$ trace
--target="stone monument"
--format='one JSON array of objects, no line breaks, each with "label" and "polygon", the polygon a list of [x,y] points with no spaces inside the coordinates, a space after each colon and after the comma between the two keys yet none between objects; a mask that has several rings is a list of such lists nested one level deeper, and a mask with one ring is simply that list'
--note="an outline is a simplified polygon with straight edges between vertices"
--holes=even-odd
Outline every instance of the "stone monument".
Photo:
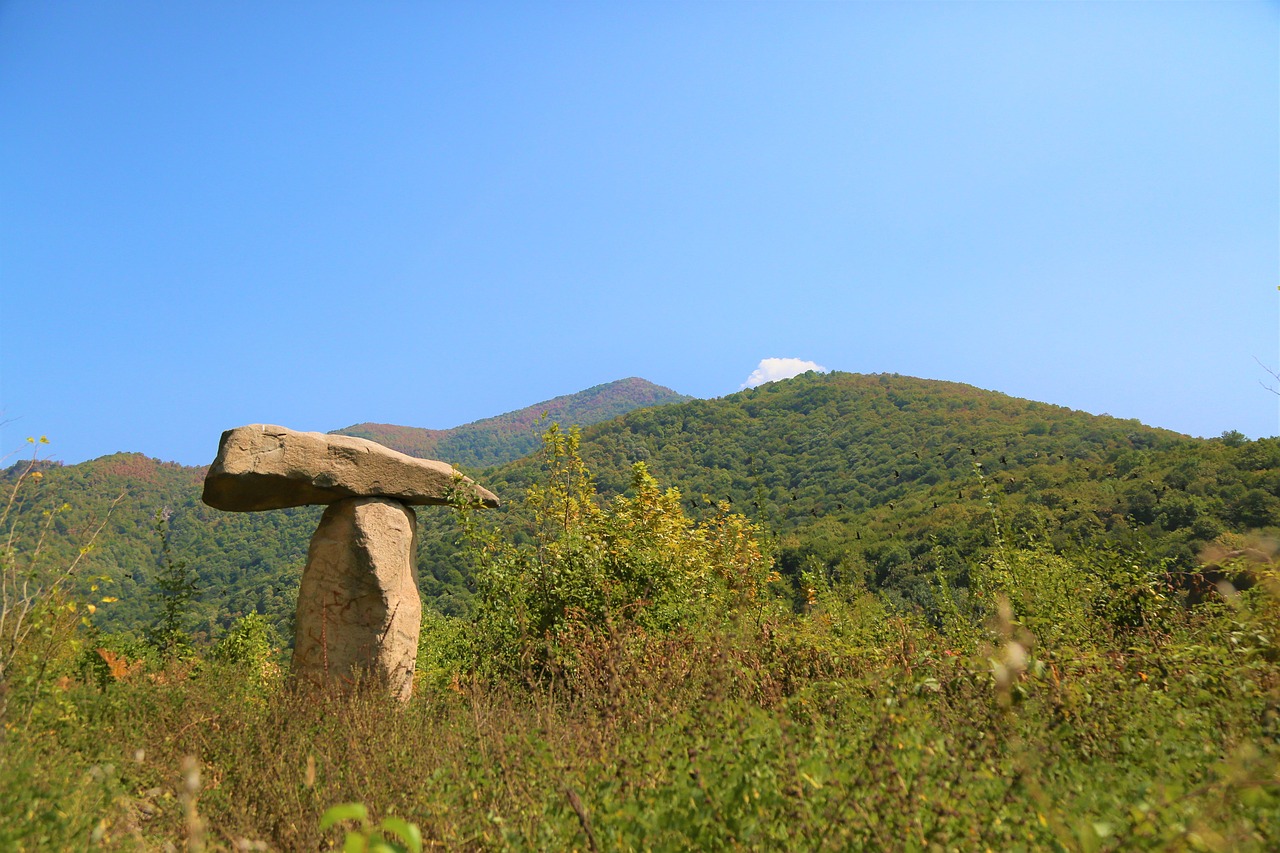
[{"label": "stone monument", "polygon": [[328,505],[310,544],[299,592],[292,668],[298,680],[323,687],[345,687],[362,681],[376,683],[403,701],[411,695],[421,617],[421,606],[415,565],[416,517],[411,505],[446,505],[458,496],[484,507],[498,507],[498,498],[443,462],[414,458],[361,438],[290,430],[280,426],[256,424],[225,431],[204,483],[203,502],[226,511],[259,511],[311,504]]}]

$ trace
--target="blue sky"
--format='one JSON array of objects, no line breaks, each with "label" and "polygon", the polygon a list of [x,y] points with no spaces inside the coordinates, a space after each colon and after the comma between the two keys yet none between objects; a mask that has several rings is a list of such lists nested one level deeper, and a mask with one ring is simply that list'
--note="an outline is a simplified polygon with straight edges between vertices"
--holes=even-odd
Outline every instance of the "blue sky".
[{"label": "blue sky", "polygon": [[704,398],[736,392],[763,358],[796,358],[851,372],[890,372],[955,381],[1200,435],[1276,435],[1278,402],[1255,358],[1280,368],[1280,5],[1273,3],[88,3],[0,2],[0,368],[1,452],[19,449],[25,435],[49,435],[52,455],[70,463],[123,449],[195,465],[211,460],[221,430],[258,420],[320,431],[367,421],[445,428],[630,375]]}]

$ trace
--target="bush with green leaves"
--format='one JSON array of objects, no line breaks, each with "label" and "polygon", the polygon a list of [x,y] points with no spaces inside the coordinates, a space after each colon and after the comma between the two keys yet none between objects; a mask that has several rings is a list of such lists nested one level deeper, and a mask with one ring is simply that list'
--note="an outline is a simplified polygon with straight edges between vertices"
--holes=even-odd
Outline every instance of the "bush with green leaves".
[{"label": "bush with green leaves", "polygon": [[442,689],[453,683],[457,676],[470,667],[473,657],[471,649],[471,623],[463,618],[442,614],[427,606],[423,611],[422,625],[420,630],[414,679],[416,691]]},{"label": "bush with green leaves", "polygon": [[599,498],[580,454],[577,428],[564,432],[553,425],[544,436],[545,483],[529,486],[524,505],[526,526],[509,535],[493,527],[481,533],[472,517],[463,520],[479,550],[478,584],[480,601],[473,636],[482,661],[512,674],[536,673],[574,664],[565,640],[583,631],[610,633],[655,633],[719,623],[748,614],[759,619],[781,606],[770,586],[777,578],[757,527],[722,503],[708,520],[696,523],[685,515],[678,489],[661,490],[642,462],[633,465],[630,491],[605,502]]},{"label": "bush with green leaves", "polygon": [[347,803],[334,806],[327,810],[321,818],[319,826],[321,833],[341,824],[357,824],[355,828],[346,828],[344,836],[342,853],[421,853],[422,847],[421,833],[417,826],[401,818],[387,817],[376,824],[370,820],[367,808],[362,803]]},{"label": "bush with green leaves", "polygon": [[209,660],[240,670],[254,685],[264,686],[274,681],[281,671],[278,659],[281,643],[273,625],[261,613],[250,613],[238,620],[223,638],[210,649],[207,656]]}]

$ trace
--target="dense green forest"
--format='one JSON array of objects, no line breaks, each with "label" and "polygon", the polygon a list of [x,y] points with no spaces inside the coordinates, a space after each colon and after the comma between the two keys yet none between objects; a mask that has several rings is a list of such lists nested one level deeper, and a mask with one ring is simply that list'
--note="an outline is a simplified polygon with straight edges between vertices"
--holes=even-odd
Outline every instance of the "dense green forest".
[{"label": "dense green forest", "polygon": [[[644,461],[658,481],[679,487],[689,513],[700,518],[725,500],[774,536],[779,570],[795,581],[803,569],[820,564],[830,576],[864,583],[900,610],[936,612],[940,573],[953,592],[967,588],[967,567],[993,546],[992,511],[998,510],[1010,536],[1043,542],[1062,554],[1097,545],[1144,551],[1179,572],[1195,568],[1200,552],[1222,534],[1250,530],[1275,532],[1280,519],[1280,440],[1246,441],[1237,435],[1205,440],[956,384],[898,376],[813,373],[721,398],[642,410],[583,430],[582,454],[606,495],[626,490],[631,463]],[[447,514],[427,514],[423,522],[430,551],[422,556],[424,591],[446,613],[468,600]],[[530,458],[483,472],[483,481],[499,493],[519,495],[538,474],[539,462]]]},{"label": "dense green forest", "polygon": [[1101,542],[1143,548],[1183,569],[1192,568],[1203,545],[1225,531],[1274,528],[1280,523],[1280,441],[1245,442],[1239,435],[1207,442],[1147,427],[1137,422],[1092,415],[954,384],[887,375],[865,376],[809,374],[724,398],[640,412],[587,431],[584,455],[609,490],[616,490],[629,461],[644,460],[661,481],[679,485],[695,511],[722,498],[782,537],[781,564],[787,569],[815,557],[833,570],[862,573],[871,587],[928,608],[927,580],[939,569],[955,573],[992,541],[989,514],[998,507],[1009,533],[1039,538],[1059,550]]},{"label": "dense green forest", "polygon": [[[322,508],[308,507],[265,513],[223,513],[205,506],[199,499],[205,470],[161,462],[138,454],[115,454],[76,465],[36,466],[41,479],[18,491],[12,514],[13,530],[22,547],[33,549],[39,542],[38,563],[43,568],[69,564],[86,544],[92,545],[81,561],[78,592],[97,585],[119,600],[101,608],[95,619],[103,631],[139,635],[154,617],[152,597],[163,546],[156,530],[156,514],[168,510],[170,547],[192,568],[199,591],[188,615],[190,629],[199,640],[219,636],[244,613],[267,613],[280,627],[287,627],[296,597],[299,572]],[[21,462],[4,471],[4,484],[11,487],[28,465]]]}]

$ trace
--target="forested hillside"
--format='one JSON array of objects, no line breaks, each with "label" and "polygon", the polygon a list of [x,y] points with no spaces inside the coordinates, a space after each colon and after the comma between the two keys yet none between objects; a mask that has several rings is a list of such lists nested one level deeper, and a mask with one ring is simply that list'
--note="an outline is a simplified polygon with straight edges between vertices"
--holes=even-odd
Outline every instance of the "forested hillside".
[{"label": "forested hillside", "polygon": [[[118,453],[76,465],[38,464],[39,475],[24,485],[14,512],[18,537],[31,545],[39,540],[43,563],[66,566],[105,520],[80,573],[85,583],[103,584],[118,601],[100,609],[95,621],[104,631],[136,631],[150,621],[155,604],[149,598],[159,569],[161,542],[156,529],[156,513],[166,510],[170,516],[166,526],[173,555],[189,564],[200,591],[192,607],[191,626],[196,638],[217,636],[245,613],[262,612],[287,633],[294,606],[299,574],[322,507],[306,507],[262,513],[225,513],[207,507],[199,500],[205,468],[165,463],[137,453]],[[537,447],[541,417],[586,425],[646,406],[691,399],[639,378],[608,383],[489,419],[441,431],[365,423],[336,432],[370,438],[412,455],[442,459],[471,470],[494,461],[510,461]],[[440,558],[424,574],[424,582],[448,608],[449,589],[467,599],[467,581],[450,560]],[[28,465],[20,461],[0,474],[10,486]],[[424,507],[419,513],[439,518],[447,526],[447,513]],[[438,550],[439,542],[423,541],[424,552]]]},{"label": "forested hillside", "polygon": [[[821,567],[831,579],[864,585],[904,611],[937,612],[940,583],[963,596],[969,567],[993,546],[998,528],[1020,542],[1032,537],[1063,553],[1095,544],[1141,551],[1177,570],[1191,568],[1207,544],[1256,531],[1275,533],[1280,520],[1280,440],[1246,441],[1236,436],[1205,440],[956,384],[896,375],[809,374],[714,400],[696,400],[639,410],[583,430],[582,454],[604,495],[626,490],[634,461],[643,461],[661,485],[678,487],[692,517],[707,517],[721,500],[759,523],[772,538],[778,568],[798,589],[802,572]],[[45,467],[43,480],[27,491],[18,517],[30,542],[45,510],[54,512],[43,550],[50,561],[68,560],[121,494],[82,574],[104,578],[118,600],[96,617],[105,630],[136,630],[151,617],[147,594],[161,555],[154,514],[168,507],[172,553],[190,564],[200,589],[191,624],[197,634],[216,636],[242,614],[259,611],[287,629],[299,574],[320,508],[241,514],[213,511],[198,500],[203,470],[162,463],[134,454],[118,454],[79,465]],[[469,613],[475,588],[456,522],[447,508],[420,508],[420,580],[427,601],[447,614]],[[470,472],[507,502],[488,516],[520,537],[527,524],[515,507],[542,464],[537,456]],[[533,446],[541,429],[531,416],[521,441]]]},{"label": "forested hillside", "polygon": [[575,394],[562,396],[515,411],[446,430],[431,430],[408,426],[367,423],[357,424],[334,432],[370,439],[404,453],[422,458],[439,459],[464,467],[476,468],[509,462],[531,453],[538,445],[538,432],[534,426],[542,419],[567,424],[590,425],[611,419],[636,409],[693,399],[639,378],[632,377],[596,386]]},{"label": "forested hillside", "polygon": [[[82,586],[94,584],[116,601],[99,609],[94,622],[104,630],[138,632],[154,618],[151,596],[160,568],[161,544],[157,529],[157,513],[166,513],[171,548],[175,558],[186,562],[195,576],[198,591],[190,615],[190,628],[197,640],[217,635],[242,615],[262,612],[283,627],[291,617],[301,567],[322,507],[304,507],[260,513],[227,513],[212,509],[199,501],[205,469],[162,462],[134,453],[120,453],[74,465],[39,465],[40,478],[24,483],[14,507],[14,531],[23,548],[39,548],[39,565],[50,567],[70,565],[82,547],[90,546],[77,575]],[[28,464],[18,462],[2,474],[6,493]]]},{"label": "forested hillside", "polygon": [[[1223,534],[1276,528],[1280,515],[1280,440],[1248,442],[1237,436],[1206,440],[957,384],[899,376],[813,373],[710,401],[696,401],[634,413],[583,431],[583,456],[605,494],[624,489],[632,462],[643,461],[659,482],[679,487],[692,514],[706,514],[723,499],[776,535],[779,569],[795,578],[804,567],[822,566],[833,576],[864,583],[903,607],[934,608],[939,572],[963,588],[967,566],[994,543],[997,520],[1008,536],[1037,538],[1064,552],[1093,543],[1139,550],[1170,561],[1171,569],[1190,569],[1204,545]],[[501,493],[517,492],[535,476],[537,460],[527,459],[488,473],[488,482]]]}]

